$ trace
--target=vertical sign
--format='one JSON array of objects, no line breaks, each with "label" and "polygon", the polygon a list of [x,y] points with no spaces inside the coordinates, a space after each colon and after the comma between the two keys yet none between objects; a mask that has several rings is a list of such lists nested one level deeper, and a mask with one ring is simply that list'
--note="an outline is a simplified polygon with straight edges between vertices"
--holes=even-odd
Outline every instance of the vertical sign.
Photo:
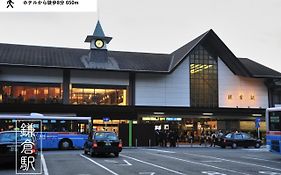
[{"label": "vertical sign", "polygon": [[42,141],[41,137],[42,133],[42,121],[40,120],[17,120],[16,123],[16,127],[17,131],[15,133],[16,143],[15,150],[16,170],[16,174],[42,174],[42,163],[41,159],[42,151]]}]

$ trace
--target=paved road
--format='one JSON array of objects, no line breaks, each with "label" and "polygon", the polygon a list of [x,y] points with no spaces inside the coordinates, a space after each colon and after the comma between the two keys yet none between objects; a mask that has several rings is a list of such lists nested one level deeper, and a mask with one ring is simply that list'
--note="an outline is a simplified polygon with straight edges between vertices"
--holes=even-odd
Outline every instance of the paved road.
[{"label": "paved road", "polygon": [[[101,156],[92,158],[88,155],[84,155],[82,151],[48,151],[44,152],[44,156],[46,163],[45,174],[54,175],[135,175],[147,174],[154,175],[168,175],[172,174],[189,175],[243,175],[260,175],[264,174],[275,175],[281,175],[281,157],[268,152],[264,149],[237,149],[205,148],[159,148],[147,149],[139,148],[137,149],[124,149],[118,158],[111,156]],[[6,170],[0,170],[0,174],[6,175]]]}]

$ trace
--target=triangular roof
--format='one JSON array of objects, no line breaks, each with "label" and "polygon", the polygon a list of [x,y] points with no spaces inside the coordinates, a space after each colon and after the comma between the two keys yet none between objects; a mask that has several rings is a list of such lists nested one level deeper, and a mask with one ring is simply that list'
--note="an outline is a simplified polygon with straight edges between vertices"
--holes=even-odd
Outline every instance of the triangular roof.
[{"label": "triangular roof", "polygon": [[251,76],[249,72],[239,60],[223,42],[216,34],[212,29],[204,33],[190,42],[186,44],[172,53],[171,52],[172,58],[172,59],[170,67],[170,71],[173,71],[188,55],[196,46],[200,44],[207,45],[212,48],[213,51],[216,52],[221,59],[229,68],[235,75],[247,76]]},{"label": "triangular roof", "polygon": [[101,37],[105,37],[105,36],[104,32],[100,23],[100,21],[98,21],[95,28],[93,35],[94,36]]},{"label": "triangular roof", "polygon": [[90,42],[95,39],[103,39],[107,42],[105,43],[109,43],[111,41],[112,37],[109,37],[105,36],[104,32],[100,23],[100,21],[97,21],[97,23],[95,29],[93,33],[93,35],[88,35],[85,40],[85,42]]}]

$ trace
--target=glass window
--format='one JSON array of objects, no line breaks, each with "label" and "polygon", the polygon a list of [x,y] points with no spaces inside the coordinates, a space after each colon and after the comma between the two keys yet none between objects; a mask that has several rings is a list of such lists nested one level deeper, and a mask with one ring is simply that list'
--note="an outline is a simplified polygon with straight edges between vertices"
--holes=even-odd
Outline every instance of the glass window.
[{"label": "glass window", "polygon": [[242,134],[234,134],[234,139],[243,139]]},{"label": "glass window", "polygon": [[279,112],[269,112],[269,130],[272,131],[281,131],[281,111],[277,111]]},{"label": "glass window", "polygon": [[11,132],[7,132],[9,133],[1,133],[0,136],[0,142],[3,142],[1,143],[6,142],[15,142],[15,133]]},{"label": "glass window", "polygon": [[230,133],[225,136],[227,138],[231,138],[232,137],[232,133]]},{"label": "glass window", "polygon": [[118,138],[116,134],[115,133],[107,132],[98,132],[96,133],[95,134],[94,139],[97,140],[118,140]]},{"label": "glass window", "polygon": [[242,133],[243,139],[250,139],[251,138],[250,135],[246,134],[247,133]]},{"label": "glass window", "polygon": [[199,45],[199,47],[198,45],[192,53],[191,51],[190,60],[190,84],[191,90],[190,88],[191,97],[190,95],[191,106],[194,107],[218,107],[218,90],[217,86],[218,82],[217,67],[217,56],[211,55],[203,46]]},{"label": "glass window", "polygon": [[104,105],[127,105],[127,90],[118,88],[119,89],[112,88],[108,89],[98,88],[72,88],[71,95],[71,103],[74,104],[85,104]]},{"label": "glass window", "polygon": [[53,87],[45,86],[40,84],[31,86],[31,85],[26,84],[21,85],[13,84],[8,86],[4,85],[0,91],[3,95],[2,96],[2,102],[5,103],[60,103],[62,102],[61,89],[60,87]]}]

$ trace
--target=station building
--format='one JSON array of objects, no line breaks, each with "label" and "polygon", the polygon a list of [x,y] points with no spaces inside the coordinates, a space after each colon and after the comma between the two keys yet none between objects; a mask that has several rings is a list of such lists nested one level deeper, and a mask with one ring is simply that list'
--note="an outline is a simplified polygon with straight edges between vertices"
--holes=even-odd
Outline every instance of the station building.
[{"label": "station building", "polygon": [[[117,130],[120,123],[127,123],[132,120],[136,124],[145,123],[153,125],[157,128],[162,129],[176,128],[182,131],[194,131],[199,133],[205,130],[229,130],[233,129],[244,130],[255,130],[255,118],[260,118],[264,121],[265,108],[281,104],[281,73],[267,67],[247,58],[237,58],[212,29],[206,32],[169,54],[162,54],[114,51],[106,50],[112,38],[105,35],[99,21],[93,34],[86,37],[85,41],[91,45],[89,49],[64,48],[9,44],[5,43],[0,44],[0,114],[27,114],[33,112],[58,115],[91,116],[95,129],[100,130],[104,129]],[[263,121],[260,128],[265,129],[265,125]],[[103,121],[106,117],[110,121]]]}]

